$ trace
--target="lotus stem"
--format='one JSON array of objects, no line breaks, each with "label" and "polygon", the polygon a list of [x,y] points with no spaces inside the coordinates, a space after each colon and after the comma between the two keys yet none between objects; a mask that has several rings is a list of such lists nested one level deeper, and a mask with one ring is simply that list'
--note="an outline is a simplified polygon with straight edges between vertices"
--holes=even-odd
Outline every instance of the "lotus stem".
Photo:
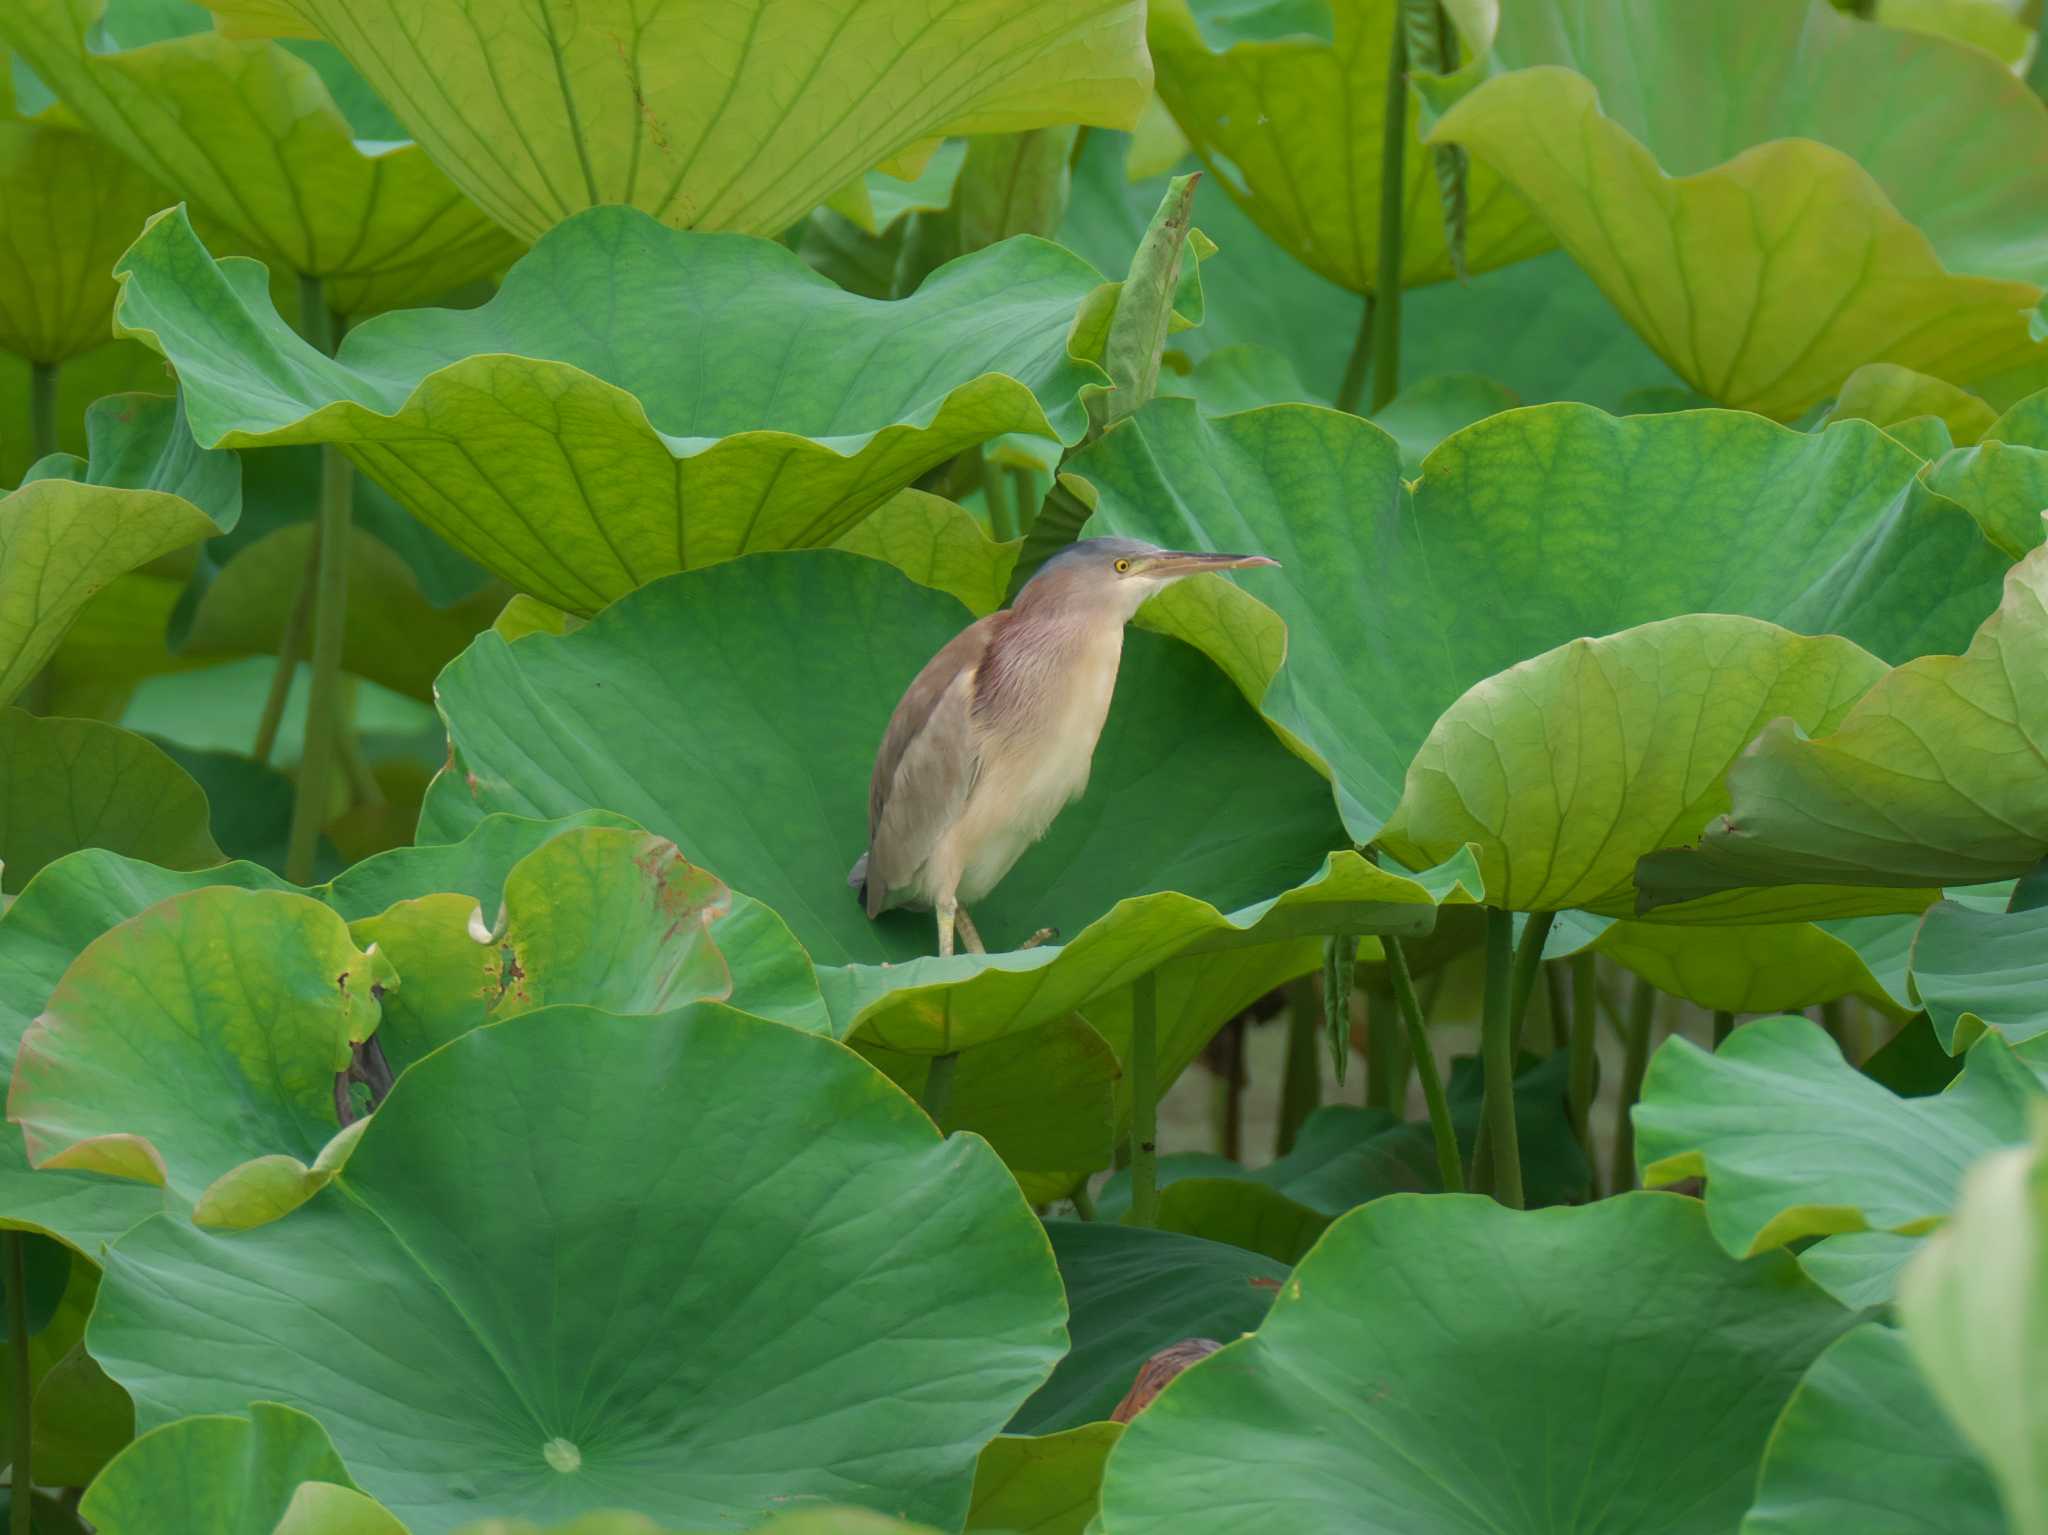
[{"label": "lotus stem", "polygon": [[338,753],[346,769],[351,791],[356,803],[380,808],[387,804],[386,797],[362,748],[360,738],[354,724],[357,682],[353,677],[343,677],[344,701],[338,715]]},{"label": "lotus stem", "polygon": [[61,364],[34,361],[31,365],[30,393],[31,460],[39,460],[59,450],[57,389]]},{"label": "lotus stem", "polygon": [[1635,1186],[1633,1107],[1639,1097],[1646,1072],[1657,993],[1647,980],[1638,977],[1626,1026],[1626,1046],[1608,1186],[1611,1193],[1621,1193]]},{"label": "lotus stem", "polygon": [[292,609],[280,638],[277,662],[266,698],[252,752],[255,761],[267,765],[272,754],[291,687],[302,659],[311,612],[311,601],[318,570],[320,542],[317,526],[310,544]]},{"label": "lotus stem", "polygon": [[1382,938],[1394,999],[1406,1028],[1411,1053],[1424,1095],[1444,1191],[1460,1194],[1466,1188],[1457,1140],[1442,1080],[1427,1034],[1426,1014],[1419,1003],[1406,957],[1399,940],[1391,935]]},{"label": "lotus stem", "polygon": [[[329,778],[335,762],[342,696],[341,662],[344,645],[352,510],[350,465],[336,446],[324,444],[318,522],[319,554],[313,618],[312,672],[304,745],[295,793],[285,869],[286,878],[299,885],[311,884],[319,836],[326,818]],[[338,325],[326,305],[321,279],[300,277],[301,326],[307,340],[323,352],[332,353]]]},{"label": "lotus stem", "polygon": [[925,1085],[920,1100],[921,1106],[939,1129],[944,1133],[944,1121],[949,1108],[958,1060],[958,1052],[949,1052],[935,1056],[931,1060]]},{"label": "lotus stem", "polygon": [[1377,274],[1371,313],[1373,324],[1371,413],[1378,413],[1398,391],[1400,360],[1401,279],[1403,244],[1402,218],[1405,195],[1405,141],[1407,110],[1407,61],[1404,18],[1396,6],[1391,19],[1392,38],[1386,94],[1381,166]]},{"label": "lotus stem", "polygon": [[7,1320],[13,1387],[11,1408],[10,1535],[31,1535],[33,1490],[32,1461],[33,1376],[29,1367],[29,1333],[27,1313],[25,1236],[19,1230],[10,1230],[0,1235],[6,1264]]},{"label": "lotus stem", "polygon": [[[1336,1080],[1340,1084],[1344,1081],[1351,1052],[1350,1025],[1358,942],[1357,935],[1333,935],[1325,940],[1321,1006]],[[1371,1098],[1373,1079],[1370,1058],[1368,1064],[1368,1102]]]},{"label": "lotus stem", "polygon": [[[1524,1201],[1513,1090],[1514,1076],[1512,971],[1518,969],[1513,940],[1513,914],[1505,908],[1487,908],[1485,1003],[1482,1028],[1482,1051],[1484,1074],[1484,1126],[1491,1149],[1492,1191],[1497,1201],[1510,1208],[1523,1209]],[[1475,1166],[1481,1152],[1475,1145]]]},{"label": "lotus stem", "polygon": [[[1521,1049],[1525,1015],[1548,934],[1555,920],[1556,912],[1534,912],[1528,916],[1520,943],[1514,953],[1509,1001],[1508,1038],[1510,1085]],[[1482,1119],[1475,1140],[1474,1155],[1475,1177],[1481,1188],[1488,1188],[1487,1171],[1494,1165],[1491,1116]]]},{"label": "lotus stem", "polygon": [[1734,1025],[1734,1015],[1731,1010],[1718,1010],[1713,1011],[1713,1044],[1716,1051],[1724,1044],[1732,1032]]},{"label": "lotus stem", "polygon": [[1359,323],[1335,400],[1336,409],[1356,414],[1363,393],[1372,351],[1377,296],[1369,292],[1364,298]]},{"label": "lotus stem", "polygon": [[1566,966],[1561,963],[1547,963],[1543,967],[1550,1039],[1549,1048],[1551,1053],[1569,1048],[1569,1011],[1566,998]]},{"label": "lotus stem", "polygon": [[1071,1193],[1070,1198],[1078,1218],[1087,1222],[1093,1222],[1097,1218],[1095,1204],[1088,1186],[1088,1179],[1085,1175]]},{"label": "lotus stem", "polygon": [[1157,973],[1149,970],[1133,984],[1132,1039],[1130,1062],[1132,1088],[1131,1173],[1131,1201],[1126,1224],[1149,1228],[1157,1224],[1158,1194],[1157,1143],[1158,1072],[1157,1057]]},{"label": "lotus stem", "polygon": [[1319,983],[1316,978],[1304,977],[1288,985],[1288,1040],[1279,1119],[1276,1131],[1275,1156],[1284,1155],[1292,1148],[1301,1125],[1320,1103],[1321,1083],[1318,1054],[1321,1047],[1318,1032]]},{"label": "lotus stem", "polygon": [[1852,1050],[1844,1007],[1840,998],[1823,1004],[1821,1009],[1823,1026],[1837,1045],[1846,1061],[1857,1066],[1856,1052]]},{"label": "lotus stem", "polygon": [[1568,1098],[1570,1122],[1586,1158],[1590,1176],[1594,1181],[1593,1196],[1598,1197],[1598,1171],[1591,1125],[1591,1111],[1595,1088],[1599,996],[1594,953],[1586,948],[1570,958],[1572,998]]}]

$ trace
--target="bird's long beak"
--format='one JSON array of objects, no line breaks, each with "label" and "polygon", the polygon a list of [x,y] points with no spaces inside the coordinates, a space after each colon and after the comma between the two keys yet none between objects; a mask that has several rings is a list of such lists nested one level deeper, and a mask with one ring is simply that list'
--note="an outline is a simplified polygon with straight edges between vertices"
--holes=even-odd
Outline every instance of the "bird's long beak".
[{"label": "bird's long beak", "polygon": [[1277,567],[1280,562],[1262,555],[1234,553],[1218,553],[1191,551],[1168,551],[1154,557],[1144,568],[1144,574],[1179,577],[1207,572],[1258,567]]}]

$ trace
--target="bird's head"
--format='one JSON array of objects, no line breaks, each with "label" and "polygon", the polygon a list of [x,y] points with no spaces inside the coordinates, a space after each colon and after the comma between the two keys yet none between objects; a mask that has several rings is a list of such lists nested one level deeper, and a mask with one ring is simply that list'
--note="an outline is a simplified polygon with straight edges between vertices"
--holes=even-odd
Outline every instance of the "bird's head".
[{"label": "bird's head", "polygon": [[1135,539],[1103,537],[1075,542],[1046,561],[1020,592],[1017,606],[1048,604],[1058,611],[1077,616],[1114,616],[1119,622],[1128,621],[1148,597],[1172,583],[1196,574],[1264,566],[1277,566],[1278,562],[1263,555],[1170,550]]}]

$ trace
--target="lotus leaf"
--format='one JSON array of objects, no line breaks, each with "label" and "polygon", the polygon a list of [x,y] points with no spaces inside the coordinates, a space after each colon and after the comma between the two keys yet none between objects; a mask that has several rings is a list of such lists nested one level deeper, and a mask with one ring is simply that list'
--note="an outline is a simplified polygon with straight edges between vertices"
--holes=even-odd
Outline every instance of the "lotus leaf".
[{"label": "lotus leaf", "polygon": [[[488,810],[551,817],[603,805],[674,841],[688,858],[781,913],[815,961],[839,1032],[904,1052],[956,1051],[1058,1018],[1179,954],[1342,930],[1427,931],[1439,899],[1471,900],[1478,887],[1465,858],[1412,880],[1327,848],[1342,841],[1323,785],[1285,753],[1198,654],[1149,636],[1131,634],[1088,793],[974,913],[978,927],[996,951],[1049,924],[1069,941],[1033,950],[934,959],[929,915],[901,912],[870,923],[844,881],[866,838],[865,798],[875,743],[904,686],[969,617],[955,602],[874,561],[825,550],[758,557],[666,579],[625,598],[573,633],[516,641],[485,634],[441,677],[440,696],[457,757],[428,798],[422,835],[453,838]],[[563,722],[545,737],[529,728],[537,715]]]},{"label": "lotus leaf", "polygon": [[1897,1303],[1914,1360],[1965,1441],[1982,1457],[2001,1495],[2009,1529],[2021,1535],[2048,1530],[2048,1398],[2044,1398],[2044,1318],[2043,1227],[2048,1218],[2048,1181],[2041,1147],[2048,1141],[2048,1120],[2036,1111],[2029,1145],[2003,1150],[1985,1158],[1968,1173],[1955,1219],[1926,1243],[1902,1275]]},{"label": "lotus leaf", "polygon": [[[1102,496],[1091,530],[1133,534],[1173,547],[1260,548],[1283,562],[1256,590],[1172,590],[1148,608],[1152,623],[1206,648],[1297,750],[1329,771],[1352,839],[1379,837],[1401,802],[1403,783],[1439,719],[1470,687],[1556,646],[1685,613],[1741,614],[1805,633],[1836,633],[1891,662],[1959,643],[1986,610],[2005,563],[1960,509],[1917,484],[1918,457],[1865,423],[1843,423],[1813,436],[1789,432],[1749,415],[1705,411],[1617,420],[1583,406],[1558,404],[1495,415],[1450,437],[1431,454],[1419,485],[1405,488],[1395,441],[1359,419],[1297,404],[1208,419],[1186,401],[1160,400],[1074,460]],[[1591,826],[1623,818],[1622,760],[1599,763],[1608,795],[1572,806]],[[1722,739],[1675,776],[1705,794],[1730,754]],[[1635,753],[1651,743],[1652,713],[1646,698],[1627,723]],[[1476,748],[1471,772],[1488,774],[1492,750]],[[1548,829],[1515,859],[1550,849]],[[1433,572],[1428,579],[1387,580],[1387,571]],[[1827,913],[1846,916],[1857,908],[1836,896]],[[1456,571],[1455,601],[1437,590]],[[1916,910],[1927,898],[1884,897]],[[1552,573],[1532,593],[1529,570]],[[1732,920],[1726,907],[1703,920]]]},{"label": "lotus leaf", "polygon": [[1942,446],[1975,444],[1993,426],[1997,415],[1982,399],[1950,383],[1889,363],[1873,363],[1860,367],[1846,379],[1825,420],[1861,419],[1900,435],[1899,428],[1937,422],[1945,439]]},{"label": "lotus leaf", "polygon": [[1087,263],[1039,240],[1011,241],[946,266],[909,299],[885,304],[840,293],[773,242],[671,231],[629,208],[596,208],[553,230],[511,269],[497,295],[479,309],[387,315],[351,330],[335,359],[321,358],[280,319],[251,263],[210,258],[182,213],[159,216],[123,259],[119,324],[165,353],[178,368],[197,435],[216,446],[333,442],[411,511],[477,563],[559,607],[583,614],[660,575],[759,550],[831,543],[929,468],[1005,431],[1074,442],[1086,424],[1078,393],[1103,375],[1066,349],[1079,305],[1102,281]]},{"label": "lotus leaf", "polygon": [[[1334,0],[1326,7],[1231,5],[1219,0],[1159,0],[1151,9],[1147,29],[1162,98],[1194,149],[1244,212],[1271,238],[1323,277],[1361,294],[1378,287],[1377,243],[1390,36],[1401,20],[1399,0]],[[1402,96],[1405,136],[1401,277],[1405,286],[1440,281],[1453,275],[1431,159],[1416,140],[1417,103]],[[1481,167],[1469,178],[1465,261],[1473,271],[1490,269],[1539,252],[1552,243],[1541,222],[1498,176]]]},{"label": "lotus leaf", "polygon": [[[138,342],[112,339],[108,330],[101,345],[68,361],[57,372],[55,405],[58,450],[83,456],[88,450],[85,426],[88,408],[99,399],[125,392],[163,390],[169,386],[164,361]],[[33,368],[27,360],[0,351],[0,421],[8,424],[0,433],[0,488],[19,484],[35,460],[42,456],[32,432],[19,429],[33,420]]]},{"label": "lotus leaf", "polygon": [[1927,481],[1932,489],[1966,507],[1983,527],[1987,536],[2012,559],[2019,559],[2043,541],[2042,512],[2048,508],[2048,452],[2039,447],[1988,440],[1943,454],[1928,470]]},{"label": "lotus leaf", "polygon": [[938,6],[900,1],[813,27],[792,27],[764,0],[733,7],[712,28],[687,4],[550,0],[503,27],[445,3],[420,16],[395,0],[206,0],[237,35],[325,36],[342,49],[450,176],[503,226],[531,240],[578,212],[600,204],[626,203],[673,226],[777,235],[866,170],[920,143],[946,135],[1009,132],[1069,121],[1127,128],[1135,123],[1150,81],[1136,0],[950,0]]},{"label": "lotus leaf", "polygon": [[300,1204],[334,1177],[356,1137],[337,1123],[335,1076],[349,1065],[351,1048],[376,1029],[381,991],[397,980],[386,960],[357,950],[338,915],[305,896],[223,886],[175,895],[94,939],[64,973],[40,1016],[23,1032],[8,1101],[8,1119],[21,1125],[31,1165],[103,1173],[165,1187],[202,1224],[238,1227],[276,1218]]},{"label": "lotus leaf", "polygon": [[1514,1213],[1476,1196],[1392,1196],[1337,1222],[1287,1282],[1258,1332],[1191,1367],[1126,1429],[1106,1468],[1103,1525],[1121,1535],[1284,1529],[1304,1535],[1405,1535],[1419,1529],[1482,1527],[1515,1534],[1608,1527],[1655,1535],[1727,1531],[1748,1505],[1758,1459],[1777,1414],[1813,1358],[1853,1320],[1777,1254],[1739,1264],[1716,1248],[1696,1201],[1638,1192],[1585,1207]]},{"label": "lotus leaf", "polygon": [[2016,1045],[2048,1033],[2048,954],[2044,954],[2043,936],[2048,930],[2048,908],[2008,912],[1983,912],[1954,901],[1945,901],[1929,909],[1913,945],[1912,983],[1944,1047],[1958,1054],[1968,1049],[1987,1028]]},{"label": "lotus leaf", "polygon": [[275,1535],[302,1483],[354,1487],[322,1424],[304,1413],[271,1402],[254,1401],[239,1412],[188,1416],[143,1434],[118,1455],[89,1490],[79,1509],[103,1535],[148,1535],[165,1530],[208,1531],[218,1535]]},{"label": "lotus leaf", "polygon": [[234,526],[240,507],[238,466],[232,454],[202,450],[191,439],[177,401],[154,396],[119,395],[98,402],[88,413],[89,459],[57,455],[36,464],[30,481],[0,501],[0,705],[15,697],[54,653],[72,620],[92,597],[123,573]]},{"label": "lotus leaf", "polygon": [[[90,1263],[75,1260],[69,1250],[49,1238],[31,1234],[23,1239],[32,1284],[42,1278],[36,1270],[54,1268],[54,1308],[39,1317],[33,1308],[26,1351],[37,1476],[47,1478],[47,1485],[84,1485],[133,1435],[133,1409],[125,1393],[110,1381],[79,1345],[99,1287],[99,1270]],[[0,1385],[6,1386],[6,1401],[0,1405],[0,1430],[12,1434],[16,1365],[11,1348],[0,1344]]]},{"label": "lotus leaf", "polygon": [[1144,1362],[1162,1348],[1194,1336],[1226,1342],[1257,1326],[1288,1273],[1287,1266],[1238,1247],[1176,1233],[1113,1223],[1052,1220],[1046,1223],[1068,1298],[1072,1347],[1048,1380],[1020,1409],[1008,1427],[1011,1434],[1050,1435],[1108,1418],[1125,1395]]},{"label": "lotus leaf", "polygon": [[1884,957],[1895,949],[1901,958],[1918,920],[1909,915],[1872,917],[1833,922],[1749,923],[1724,927],[1632,921],[1615,922],[1599,935],[1596,949],[1666,994],[1681,997],[1703,1008],[1740,1013],[1793,1012],[1853,995],[1894,1016],[1909,1010],[1901,964],[1895,983]]},{"label": "lotus leaf", "polygon": [[1788,1402],[1766,1448],[1756,1499],[1741,1526],[1740,1535],[1828,1535],[1845,1528],[1895,1535],[2004,1535],[2007,1529],[1992,1481],[1944,1413],[1914,1364],[1901,1333],[1880,1323],[1867,1323],[1841,1336],[1816,1359]]},{"label": "lotus leaf", "polygon": [[1927,1231],[1950,1212],[1963,1171],[1982,1153],[2024,1138],[2029,1111],[2043,1090],[2031,1071],[1998,1039],[1983,1040],[1949,1089],[1931,1097],[1901,1098],[1855,1071],[1823,1030],[1802,1017],[1756,1020],[1735,1031],[1712,1055],[1679,1036],[1666,1040],[1652,1059],[1634,1115],[1637,1154],[1646,1186],[1704,1175],[1710,1228],[1733,1256],[1749,1257],[1803,1236],[1876,1229],[1910,1236]]},{"label": "lotus leaf", "polygon": [[1637,867],[1642,904],[1651,905],[1744,886],[1823,881],[1877,885],[1968,884],[2018,876],[2048,854],[2048,774],[2040,769],[2048,715],[2048,549],[2038,549],[2009,571],[2000,608],[1985,621],[1963,655],[1927,655],[1890,671],[1830,732],[1810,738],[1785,720],[1767,727],[1728,771],[1732,810],[1709,824],[1697,847],[1652,855]]},{"label": "lotus leaf", "polygon": [[1064,1305],[1046,1240],[998,1159],[971,1136],[944,1140],[887,1080],[831,1041],[704,1004],[661,1018],[618,1019],[586,1009],[545,1008],[462,1036],[411,1069],[371,1119],[340,1182],[283,1221],[228,1237],[164,1218],[138,1226],[111,1252],[88,1346],[134,1393],[145,1426],[265,1393],[319,1416],[357,1481],[422,1535],[440,1535],[487,1512],[551,1521],[603,1508],[630,1508],[680,1528],[757,1520],[791,1495],[880,1504],[955,1530],[967,1511],[975,1457],[1064,1350]]},{"label": "lotus leaf", "polygon": [[177,0],[134,6],[100,0],[13,0],[0,15],[0,43],[15,49],[97,136],[161,185],[201,207],[210,224],[230,232],[234,243],[291,272],[323,280],[325,304],[343,315],[358,316],[428,300],[504,266],[518,247],[434,168],[332,50],[230,40],[214,30],[204,10]]},{"label": "lotus leaf", "polygon": [[1800,1265],[1814,1281],[1844,1305],[1858,1310],[1889,1305],[1896,1292],[1899,1273],[1921,1245],[1921,1238],[1880,1231],[1856,1231],[1825,1237],[1800,1253]]},{"label": "lotus leaf", "polygon": [[1097,1511],[1103,1464],[1121,1434],[1121,1425],[1099,1421],[1038,1438],[1003,1435],[991,1441],[978,1460],[973,1498],[966,1531],[1008,1535],[1082,1535]]},{"label": "lotus leaf", "polygon": [[[2048,122],[2022,82],[1980,51],[1843,17],[1823,1],[1742,0],[1711,6],[1666,6],[1645,17],[1623,0],[1542,0],[1517,7],[1484,7],[1487,25],[1469,40],[1481,57],[1455,78],[1421,84],[1440,115],[1427,142],[1461,144],[1526,199],[1635,328],[1690,385],[1721,403],[1787,419],[1831,395],[1859,365],[1884,361],[1959,383],[2037,355],[2027,319],[2048,283],[2048,252],[2035,213],[2048,187]],[[1867,88],[1871,79],[1891,80],[1932,113],[1904,132],[1895,95]],[[1714,111],[1701,111],[1673,84],[1708,70],[1718,83]],[[1983,142],[2030,147],[1997,157],[1978,152]]]},{"label": "lotus leaf", "polygon": [[328,1482],[310,1481],[299,1484],[270,1535],[411,1535],[394,1515],[370,1498],[352,1488]]},{"label": "lotus leaf", "polygon": [[223,855],[210,834],[207,797],[197,782],[155,744],[131,732],[88,720],[37,717],[11,708],[0,710],[0,892],[17,893],[52,860],[80,848],[107,848],[181,870],[222,863]]}]

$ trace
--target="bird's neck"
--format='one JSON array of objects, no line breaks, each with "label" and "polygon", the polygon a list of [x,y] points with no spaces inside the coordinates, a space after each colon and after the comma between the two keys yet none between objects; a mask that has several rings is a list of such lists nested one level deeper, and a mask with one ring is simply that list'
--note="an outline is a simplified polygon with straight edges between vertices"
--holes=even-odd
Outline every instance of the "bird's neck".
[{"label": "bird's neck", "polygon": [[1105,707],[1120,661],[1125,623],[1113,616],[1057,615],[1013,608],[979,667],[977,708],[1004,719],[1046,708],[1060,710],[1077,697],[1093,698],[1099,694]]}]

